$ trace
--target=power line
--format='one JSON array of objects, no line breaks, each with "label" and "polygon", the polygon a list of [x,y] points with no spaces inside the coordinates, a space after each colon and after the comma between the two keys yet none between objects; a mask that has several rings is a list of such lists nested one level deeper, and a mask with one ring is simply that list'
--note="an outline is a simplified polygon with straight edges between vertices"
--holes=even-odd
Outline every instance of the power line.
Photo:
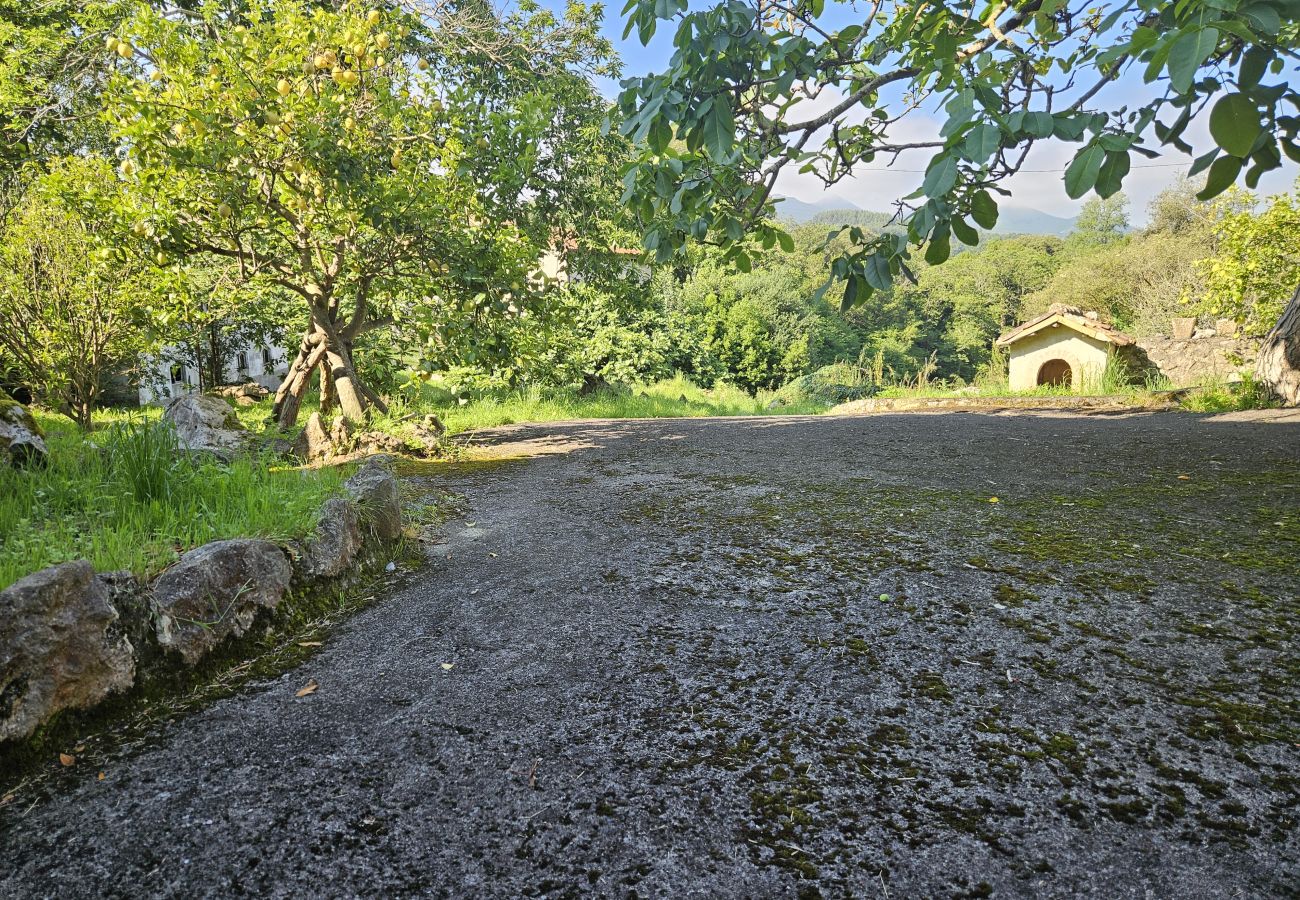
[{"label": "power line", "polygon": [[[912,169],[886,168],[870,168],[855,170],[853,174],[865,172],[912,173],[923,174],[928,170]],[[1132,165],[1130,169],[1170,167],[1184,167],[1190,165],[1189,161],[1177,163],[1149,164]],[[1013,174],[1030,173],[1061,173],[1066,171],[1066,167],[1051,169],[1019,169]]]}]

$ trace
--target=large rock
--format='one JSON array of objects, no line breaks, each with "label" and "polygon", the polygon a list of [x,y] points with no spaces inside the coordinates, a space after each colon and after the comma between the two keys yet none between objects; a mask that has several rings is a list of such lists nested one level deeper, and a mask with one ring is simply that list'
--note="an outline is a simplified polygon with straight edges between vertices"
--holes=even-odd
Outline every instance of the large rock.
[{"label": "large rock", "polygon": [[26,466],[43,464],[46,459],[47,451],[42,432],[35,420],[27,409],[0,390],[0,465]]},{"label": "large rock", "polygon": [[221,398],[197,393],[183,395],[170,401],[165,408],[163,416],[175,426],[179,442],[185,449],[218,452],[242,449],[247,441],[247,434],[239,423],[233,408]]},{"label": "large rock", "polygon": [[134,681],[135,661],[131,643],[112,629],[119,615],[110,602],[108,587],[97,577],[90,563],[83,560],[56,565],[23,578],[0,593],[0,741],[26,738],[59,711],[92,707],[111,692],[128,689]]},{"label": "large rock", "polygon": [[357,507],[353,502],[340,498],[334,498],[326,502],[322,507],[315,534],[304,543],[302,557],[299,564],[301,573],[307,578],[327,578],[337,576],[346,570],[356,557],[363,544],[360,520]]},{"label": "large rock", "polygon": [[329,432],[326,428],[319,412],[312,412],[308,419],[306,424],[294,442],[293,453],[301,459],[307,462],[312,462],[326,458],[332,455],[335,449]]},{"label": "large rock", "polygon": [[288,558],[276,544],[264,540],[240,539],[213,542],[187,552],[154,582],[153,593],[157,638],[162,649],[176,651],[191,666],[229,637],[243,635],[252,625],[259,611],[275,608],[289,589],[292,572]]},{"label": "large rock", "polygon": [[346,483],[346,487],[356,501],[360,511],[362,524],[372,533],[382,540],[393,541],[400,537],[402,530],[402,514],[398,480],[391,470],[389,459],[383,456],[369,457],[362,466]]},{"label": "large rock", "polygon": [[214,393],[231,401],[240,406],[250,406],[255,405],[269,396],[270,392],[266,387],[254,381],[250,381],[242,384],[226,386],[217,389]]}]

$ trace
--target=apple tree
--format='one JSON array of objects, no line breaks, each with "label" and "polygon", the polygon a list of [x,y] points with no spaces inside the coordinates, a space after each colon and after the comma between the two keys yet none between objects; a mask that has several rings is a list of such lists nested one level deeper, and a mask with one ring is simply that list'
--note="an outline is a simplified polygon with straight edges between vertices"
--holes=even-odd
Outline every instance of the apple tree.
[{"label": "apple tree", "polygon": [[[810,0],[721,0],[691,7],[685,0],[627,0],[627,28],[647,42],[662,22],[673,22],[675,52],[665,72],[625,81],[620,103],[626,130],[643,147],[639,160],[625,173],[625,197],[645,222],[645,245],[664,261],[691,239],[720,243],[740,268],[748,268],[750,247],[790,243],[770,219],[772,190],[785,169],[816,175],[828,186],[869,165],[881,167],[907,155],[923,154],[925,174],[919,190],[899,200],[895,221],[904,227],[877,233],[851,229],[851,247],[832,261],[832,279],[844,284],[844,304],[857,305],[911,272],[909,262],[918,251],[932,264],[949,258],[954,240],[970,245],[996,224],[1003,181],[1020,170],[1035,143],[1058,140],[1078,146],[1063,176],[1069,197],[1116,195],[1135,160],[1155,156],[1162,145],[1191,153],[1189,125],[1206,117],[1213,146],[1202,148],[1189,173],[1206,173],[1205,199],[1241,180],[1253,187],[1263,173],[1300,158],[1300,95],[1295,78],[1300,8],[1293,0],[1013,0],[959,5],[906,1],[851,4]],[[1263,381],[1292,403],[1300,401],[1300,291],[1266,341],[1260,369]],[[1109,88],[1119,78],[1145,82],[1146,88],[1119,100]],[[939,119],[932,132],[903,124],[919,110]]]}]

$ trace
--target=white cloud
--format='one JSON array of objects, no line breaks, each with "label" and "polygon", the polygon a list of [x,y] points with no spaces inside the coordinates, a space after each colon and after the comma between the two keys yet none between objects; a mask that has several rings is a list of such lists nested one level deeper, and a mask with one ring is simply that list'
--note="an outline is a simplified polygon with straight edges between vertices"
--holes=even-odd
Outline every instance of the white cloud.
[{"label": "white cloud", "polygon": [[[826,200],[845,201],[866,209],[891,211],[895,202],[915,190],[921,183],[925,167],[934,151],[919,150],[903,153],[890,165],[882,157],[828,189],[813,174],[799,174],[793,164],[781,173],[776,189],[776,193],[811,203]],[[1064,190],[1063,171],[1080,146],[1053,140],[1035,144],[1019,173],[1002,183],[1012,194],[1002,205],[1029,208],[1064,217],[1074,216],[1091,195],[1072,201]],[[1167,147],[1160,157],[1152,160],[1133,154],[1134,165],[1123,187],[1130,201],[1130,219],[1135,226],[1147,222],[1147,207],[1153,198],[1187,172],[1194,158]],[[890,138],[900,143],[936,138],[942,121],[920,109],[891,127]],[[1300,166],[1284,158],[1283,167],[1263,176],[1256,192],[1264,196],[1291,190],[1300,172]],[[809,118],[833,107],[844,95],[829,89],[816,99],[799,104],[800,118]],[[1185,139],[1200,152],[1212,147],[1206,116],[1201,116],[1189,129]],[[1113,107],[1122,104],[1122,99],[1101,97],[1102,105]]]}]

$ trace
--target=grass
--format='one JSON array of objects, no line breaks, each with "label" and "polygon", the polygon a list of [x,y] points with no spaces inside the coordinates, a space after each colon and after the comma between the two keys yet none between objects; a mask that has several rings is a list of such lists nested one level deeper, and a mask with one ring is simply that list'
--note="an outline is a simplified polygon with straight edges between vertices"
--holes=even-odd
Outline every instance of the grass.
[{"label": "grass", "polygon": [[672,378],[622,389],[598,391],[584,396],[574,390],[536,387],[528,387],[497,395],[487,395],[462,402],[444,397],[442,391],[431,391],[427,397],[395,403],[388,419],[394,422],[411,413],[436,413],[446,426],[449,435],[480,429],[519,423],[587,419],[661,418],[808,413],[822,413],[828,408],[825,403],[806,403],[767,409],[774,396],[773,392],[760,392],[756,397],[736,387],[721,385],[708,389],[698,387],[683,375]]},{"label": "grass", "polygon": [[145,578],[168,566],[183,551],[213,540],[240,537],[283,539],[304,535],[315,526],[318,509],[326,498],[341,491],[342,472],[330,469],[303,471],[283,467],[267,459],[245,456],[227,464],[178,451],[172,430],[156,421],[156,414],[130,416],[111,411],[97,415],[97,429],[86,437],[60,418],[36,412],[51,452],[46,468],[19,470],[0,466],[0,588],[49,565],[85,557],[100,571],[127,569]]}]

